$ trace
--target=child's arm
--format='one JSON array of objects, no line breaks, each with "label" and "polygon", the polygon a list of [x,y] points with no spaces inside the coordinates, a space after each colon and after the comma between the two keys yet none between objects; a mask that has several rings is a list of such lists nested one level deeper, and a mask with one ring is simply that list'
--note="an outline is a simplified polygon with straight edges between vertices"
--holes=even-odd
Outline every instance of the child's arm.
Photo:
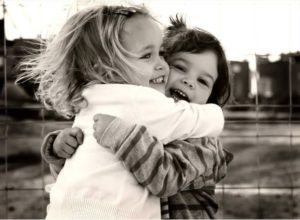
[{"label": "child's arm", "polygon": [[135,100],[132,104],[133,113],[136,119],[134,123],[146,126],[150,133],[155,136],[165,144],[175,140],[184,140],[188,138],[213,137],[218,136],[222,131],[224,124],[224,117],[221,107],[215,104],[205,104],[201,105],[180,100],[181,101],[176,102],[171,98],[169,98],[150,88],[144,88],[142,92],[138,93]]},{"label": "child's arm", "polygon": [[67,128],[61,131],[61,130],[50,132],[44,139],[41,148],[41,154],[43,159],[49,164],[52,175],[56,178],[59,173],[63,167],[65,162],[65,158],[70,158],[76,150],[78,146],[82,144],[83,140],[83,133],[80,128],[73,127],[75,128]]},{"label": "child's arm", "polygon": [[57,178],[57,176],[64,165],[65,161],[65,159],[58,157],[57,154],[54,153],[53,149],[53,145],[54,141],[59,133],[61,132],[59,129],[58,131],[54,131],[47,134],[47,135],[44,139],[41,148],[41,154],[43,159],[49,164],[50,170],[51,173],[54,178]]},{"label": "child's arm", "polygon": [[217,169],[215,180],[216,183],[220,182],[223,178],[224,179],[227,173],[227,165],[232,161],[234,157],[232,153],[229,151],[225,149],[223,149],[222,145],[217,145],[218,149],[218,152],[220,160],[218,164],[217,165],[216,169]]},{"label": "child's arm", "polygon": [[[116,155],[133,174],[139,183],[148,189],[153,194],[162,197],[173,195],[187,187],[191,182],[197,178],[202,180],[200,184],[197,180],[197,187],[204,186],[207,178],[218,178],[221,174],[223,178],[226,173],[220,173],[220,168],[227,166],[223,157],[224,154],[220,154],[222,147],[216,138],[202,138],[203,143],[196,142],[176,141],[163,146],[157,139],[149,134],[144,126],[132,125],[118,118],[106,115],[97,115],[94,127],[94,135],[99,143],[103,146],[110,147]],[[203,179],[199,178],[201,175]]]},{"label": "child's arm", "polygon": [[[203,145],[193,144],[183,141],[177,141],[169,144],[163,147],[162,143],[158,141],[146,132],[140,133],[140,137],[136,138],[139,130],[145,128],[142,126],[132,126],[121,120],[118,128],[111,124],[115,117],[104,115],[98,115],[98,122],[94,126],[95,131],[94,136],[101,140],[105,145],[109,143],[116,154],[124,163],[126,167],[136,166],[131,171],[135,176],[138,182],[148,188],[151,193],[162,197],[172,195],[183,189],[199,176],[202,176],[203,181],[191,187],[200,188],[205,185],[205,182],[209,181],[212,177],[218,181],[224,177],[226,173],[226,164],[223,149],[221,145],[213,145],[215,138],[203,138]],[[42,148],[42,154],[44,158],[49,164],[53,175],[56,177],[64,165],[65,159],[71,157],[74,152],[69,150],[70,146],[76,149],[82,143],[83,135],[81,129],[71,128],[67,128],[61,132],[57,131],[49,134],[45,139]],[[124,158],[121,157],[127,150],[128,156]],[[149,155],[148,146],[152,146],[152,151]],[[149,180],[150,173],[154,174]],[[69,151],[72,153],[60,153]],[[142,162],[140,158],[144,158],[144,162]],[[204,143],[210,141],[212,144]],[[112,139],[111,135],[115,131]]]}]

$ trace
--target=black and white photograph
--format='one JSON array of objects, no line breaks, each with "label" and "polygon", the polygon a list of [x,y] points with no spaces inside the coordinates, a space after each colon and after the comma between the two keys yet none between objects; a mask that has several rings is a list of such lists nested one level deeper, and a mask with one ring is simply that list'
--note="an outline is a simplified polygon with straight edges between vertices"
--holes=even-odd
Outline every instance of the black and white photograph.
[{"label": "black and white photograph", "polygon": [[235,219],[300,219],[300,0],[0,0],[0,219]]}]

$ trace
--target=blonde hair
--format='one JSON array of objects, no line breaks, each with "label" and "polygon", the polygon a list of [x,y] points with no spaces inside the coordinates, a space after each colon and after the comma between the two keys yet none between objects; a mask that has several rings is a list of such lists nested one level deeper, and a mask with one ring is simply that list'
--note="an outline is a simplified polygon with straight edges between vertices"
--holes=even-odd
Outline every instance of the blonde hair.
[{"label": "blonde hair", "polygon": [[79,112],[80,108],[84,105],[85,101],[81,94],[82,90],[88,85],[102,83],[120,83],[141,84],[138,74],[132,74],[138,71],[135,66],[128,61],[128,56],[136,56],[128,51],[122,46],[120,34],[127,19],[136,15],[142,15],[151,17],[145,7],[104,6],[100,6],[83,10],[72,16],[64,25],[60,31],[51,41],[40,44],[45,45],[40,53],[29,57],[20,64],[20,68],[23,73],[18,77],[17,82],[27,80],[34,80],[39,86],[36,95],[48,109],[53,109],[65,117],[72,117]]}]

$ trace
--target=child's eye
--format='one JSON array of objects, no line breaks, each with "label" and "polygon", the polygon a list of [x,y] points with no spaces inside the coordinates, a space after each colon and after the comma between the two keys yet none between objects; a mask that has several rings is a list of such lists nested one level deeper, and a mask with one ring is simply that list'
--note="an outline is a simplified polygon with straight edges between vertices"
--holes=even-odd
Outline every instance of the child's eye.
[{"label": "child's eye", "polygon": [[208,86],[208,84],[206,80],[200,78],[199,77],[198,82],[206,86]]},{"label": "child's eye", "polygon": [[143,59],[150,59],[151,57],[151,53],[148,53],[144,55],[140,58]]},{"label": "child's eye", "polygon": [[183,66],[179,65],[173,65],[175,68],[183,72],[185,72],[185,68]]}]

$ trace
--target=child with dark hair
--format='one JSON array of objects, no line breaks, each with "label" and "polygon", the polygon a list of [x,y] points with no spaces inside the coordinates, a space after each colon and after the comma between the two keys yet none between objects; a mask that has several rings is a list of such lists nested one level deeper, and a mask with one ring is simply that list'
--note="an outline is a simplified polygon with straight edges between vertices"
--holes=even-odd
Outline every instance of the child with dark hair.
[{"label": "child with dark hair", "polygon": [[[230,96],[230,90],[229,75],[228,62],[224,51],[218,39],[210,33],[202,29],[198,28],[192,28],[188,29],[183,19],[176,16],[176,19],[170,18],[171,24],[166,30],[163,45],[165,52],[165,58],[171,69],[176,68],[176,65],[174,66],[171,61],[174,60],[174,56],[178,53],[199,54],[206,52],[213,52],[217,58],[217,71],[218,75],[215,82],[214,81],[212,90],[209,95],[206,101],[194,102],[197,103],[213,103],[221,106],[225,105],[228,100]],[[172,71],[170,75],[172,76]]]},{"label": "child with dark hair", "polygon": [[[177,140],[165,145],[150,134],[145,126],[131,123],[116,117],[100,114],[94,117],[94,135],[101,146],[111,149],[116,156],[133,175],[139,183],[153,194],[161,198],[162,218],[188,218],[192,219],[203,218],[214,218],[218,207],[214,194],[216,183],[225,177],[228,163],[232,160],[232,154],[224,150],[217,137],[190,138],[185,140]],[[177,17],[171,20],[171,26],[167,28],[163,44],[165,58],[170,67],[170,72],[166,88],[166,96],[173,97],[175,101],[184,100],[188,102],[200,104],[213,103],[222,106],[228,101],[230,91],[227,60],[221,44],[212,34],[200,29],[188,29],[182,19]],[[84,138],[82,131],[76,128],[70,128],[60,132],[55,132],[47,136],[42,149],[43,157],[49,162],[53,172],[58,173],[63,166],[65,158],[71,157]]]}]

